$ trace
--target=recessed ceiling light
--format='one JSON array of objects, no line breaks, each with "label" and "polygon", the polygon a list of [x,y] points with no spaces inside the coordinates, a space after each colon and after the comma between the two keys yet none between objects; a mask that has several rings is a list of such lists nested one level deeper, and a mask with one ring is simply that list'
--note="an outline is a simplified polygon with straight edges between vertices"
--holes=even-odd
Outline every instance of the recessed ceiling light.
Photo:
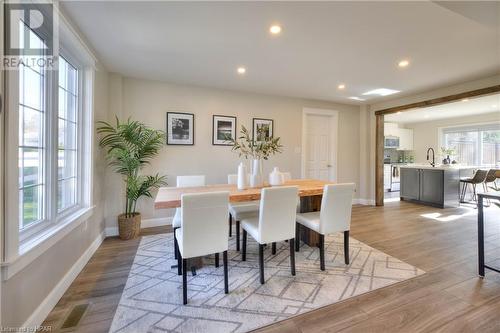
[{"label": "recessed ceiling light", "polygon": [[238,67],[237,70],[238,74],[245,74],[246,72],[246,68],[244,67]]},{"label": "recessed ceiling light", "polygon": [[383,88],[378,88],[364,93],[361,95],[373,95],[386,96],[394,94],[399,92],[401,91],[391,89]]},{"label": "recessed ceiling light", "polygon": [[497,108],[497,106],[498,105],[494,104],[490,106],[493,108]]},{"label": "recessed ceiling light", "polygon": [[468,102],[470,100],[467,98],[465,98],[460,101],[464,102]]},{"label": "recessed ceiling light", "polygon": [[355,96],[350,96],[352,97],[348,97],[349,99],[359,101],[365,101],[365,99]]},{"label": "recessed ceiling light", "polygon": [[410,60],[401,60],[398,64],[398,65],[400,68],[404,68],[408,66],[410,62],[408,61]]},{"label": "recessed ceiling light", "polygon": [[345,89],[346,85],[345,87],[345,84],[339,84],[338,87],[339,90],[341,90]]},{"label": "recessed ceiling light", "polygon": [[282,29],[281,26],[277,25],[272,25],[269,30],[271,34],[275,34],[274,35],[280,34]]},{"label": "recessed ceiling light", "polygon": [[401,114],[403,112],[399,111],[398,110],[397,114]]},{"label": "recessed ceiling light", "polygon": [[427,115],[424,115],[424,118],[429,118],[431,116]]}]

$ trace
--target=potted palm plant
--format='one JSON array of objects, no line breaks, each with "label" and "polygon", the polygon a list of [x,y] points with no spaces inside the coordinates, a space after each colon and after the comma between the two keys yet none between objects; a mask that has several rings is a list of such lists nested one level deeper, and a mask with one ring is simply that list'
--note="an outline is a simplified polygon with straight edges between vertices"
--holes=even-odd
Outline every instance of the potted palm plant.
[{"label": "potted palm plant", "polygon": [[103,121],[98,122],[97,133],[101,135],[99,146],[107,150],[107,155],[108,163],[117,173],[121,175],[125,184],[125,212],[118,216],[119,235],[122,240],[137,238],[140,232],[141,217],[140,213],[136,211],[136,206],[138,199],[144,196],[152,198],[151,191],[161,186],[166,185],[166,176],[154,175],[141,175],[140,172],[143,167],[150,163],[151,159],[155,157],[163,146],[165,139],[165,132],[153,129],[140,122],[129,119],[125,122],[120,122],[116,116],[116,124],[113,125]]}]

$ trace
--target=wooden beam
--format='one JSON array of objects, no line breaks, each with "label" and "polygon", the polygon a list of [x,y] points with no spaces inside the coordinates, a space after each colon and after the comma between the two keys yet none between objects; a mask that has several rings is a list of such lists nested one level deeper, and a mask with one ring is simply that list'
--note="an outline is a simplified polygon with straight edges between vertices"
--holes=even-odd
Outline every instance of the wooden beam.
[{"label": "wooden beam", "polygon": [[384,115],[376,115],[376,144],[375,161],[376,165],[375,176],[375,201],[377,206],[384,206]]},{"label": "wooden beam", "polygon": [[377,115],[385,115],[394,113],[398,112],[407,111],[413,109],[433,106],[447,103],[468,98],[491,94],[495,93],[500,92],[500,85],[499,85],[489,87],[466,92],[456,94],[413,103],[379,110],[374,113]]}]

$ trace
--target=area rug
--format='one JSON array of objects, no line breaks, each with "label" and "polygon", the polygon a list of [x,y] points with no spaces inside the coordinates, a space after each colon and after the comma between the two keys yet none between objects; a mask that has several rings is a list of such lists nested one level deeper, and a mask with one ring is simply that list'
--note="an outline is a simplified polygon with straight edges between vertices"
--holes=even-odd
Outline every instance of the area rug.
[{"label": "area rug", "polygon": [[235,237],[230,238],[229,263],[229,295],[224,294],[223,267],[215,268],[213,255],[204,259],[205,266],[197,271],[197,276],[188,273],[188,305],[182,305],[182,277],[170,266],[176,263],[172,252],[173,237],[173,233],[143,236],[109,332],[183,332],[223,333],[228,332],[245,332],[368,292],[421,275],[423,271],[362,243],[350,237],[350,265],[344,265],[343,234],[328,236],[325,240],[326,271],[319,270],[319,249],[302,244],[300,252],[296,254],[296,277],[291,276],[289,264],[289,244],[284,242],[278,244],[276,256],[271,254],[271,245],[265,249],[265,285],[259,283],[258,250],[257,243],[248,237],[247,262],[242,262],[240,252],[235,251]]}]

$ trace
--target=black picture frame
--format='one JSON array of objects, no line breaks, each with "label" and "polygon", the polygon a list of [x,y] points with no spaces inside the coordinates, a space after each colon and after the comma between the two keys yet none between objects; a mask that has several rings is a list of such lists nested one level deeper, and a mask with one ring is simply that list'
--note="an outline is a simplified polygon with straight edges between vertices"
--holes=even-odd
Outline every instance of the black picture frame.
[{"label": "black picture frame", "polygon": [[[195,135],[195,119],[194,114],[190,113],[176,112],[167,112],[166,117],[166,145],[184,145],[189,146],[194,145]],[[179,131],[178,129],[174,129],[171,122],[172,119],[182,120],[186,120],[188,125],[190,125],[188,129],[187,138],[181,138],[175,136],[184,135],[186,134],[182,133],[175,133]],[[185,131],[185,129],[180,129],[182,131]],[[177,119],[172,117],[177,116]],[[183,124],[187,124],[184,121]]]},{"label": "black picture frame", "polygon": [[232,146],[232,143],[228,142],[225,140],[219,138],[219,128],[218,123],[221,121],[231,122],[231,128],[230,130],[232,139],[236,139],[237,121],[237,117],[233,116],[217,115],[213,115],[212,120],[212,145],[221,146]]},{"label": "black picture frame", "polygon": [[258,140],[257,133],[257,131],[259,124],[263,124],[267,123],[269,126],[269,133],[268,138],[272,138],[274,133],[274,120],[272,119],[258,118],[253,118],[252,123],[252,139],[256,142],[262,142],[262,140]]}]

